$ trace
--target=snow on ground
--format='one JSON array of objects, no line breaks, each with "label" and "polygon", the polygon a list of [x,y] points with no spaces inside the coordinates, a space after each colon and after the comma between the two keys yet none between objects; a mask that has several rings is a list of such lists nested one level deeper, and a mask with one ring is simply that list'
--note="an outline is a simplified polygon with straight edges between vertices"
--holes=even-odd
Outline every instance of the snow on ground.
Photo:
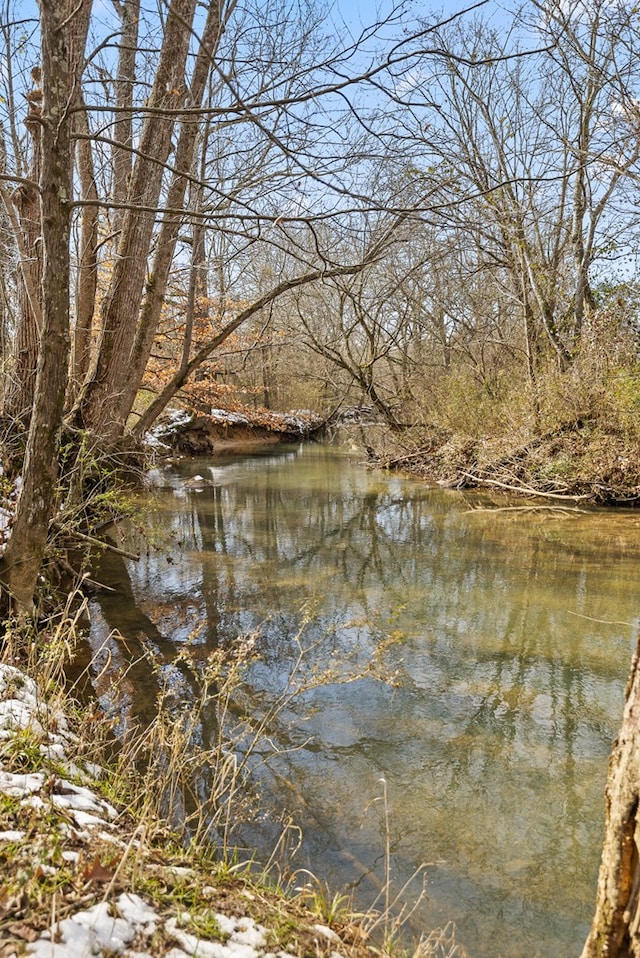
[{"label": "snow on ground", "polygon": [[[89,875],[105,883],[91,894],[80,894],[77,901],[65,901],[63,891],[53,895],[46,913],[51,915],[46,931],[36,921],[33,931],[14,953],[0,947],[3,956],[22,953],[42,958],[147,958],[160,955],[170,958],[290,958],[289,952],[269,950],[267,929],[248,916],[233,917],[208,911],[209,924],[219,931],[219,939],[198,936],[191,915],[177,903],[172,907],[144,900],[140,895],[115,888],[118,870],[99,876],[100,862]],[[76,781],[88,781],[87,774],[67,757],[75,737],[63,712],[43,701],[33,680],[14,666],[0,664],[0,745],[10,743],[13,737],[28,733],[39,748],[45,767],[40,771],[12,772],[0,764],[0,794],[17,798],[24,809],[48,810],[60,816],[60,833],[56,840],[64,842],[65,835],[74,847],[63,847],[55,858],[33,863],[43,847],[31,821],[29,836],[24,830],[6,827],[0,816],[0,853],[3,843],[23,843],[15,854],[32,857],[31,866],[35,864],[42,874],[55,877],[56,867],[81,866],[92,853],[98,840],[111,842],[124,860],[127,850],[136,847],[137,828],[118,826],[118,811],[94,790]],[[333,949],[337,936],[327,927],[316,924],[318,958],[340,958]],[[29,925],[29,912],[18,924],[22,930]],[[195,876],[189,869],[175,869]],[[95,778],[96,767],[91,765],[91,773]],[[204,886],[203,893],[215,891]]]}]

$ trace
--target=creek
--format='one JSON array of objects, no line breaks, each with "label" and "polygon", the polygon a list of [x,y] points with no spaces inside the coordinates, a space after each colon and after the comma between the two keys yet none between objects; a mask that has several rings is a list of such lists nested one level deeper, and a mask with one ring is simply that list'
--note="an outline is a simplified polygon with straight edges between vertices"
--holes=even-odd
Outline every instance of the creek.
[{"label": "creek", "polygon": [[[265,737],[264,764],[257,768],[262,810],[243,837],[267,859],[276,839],[275,811],[290,813],[304,836],[294,862],[334,888],[352,887],[359,907],[369,906],[388,877],[407,903],[419,896],[424,879],[427,896],[410,920],[413,933],[455,921],[458,939],[472,958],[515,958],[580,954],[592,913],[603,830],[607,759],[622,716],[623,694],[638,622],[637,588],[640,565],[640,513],[577,508],[430,487],[410,478],[368,470],[353,457],[333,447],[307,444],[251,456],[180,462],[154,470],[144,525],[163,547],[144,551],[138,563],[106,555],[99,577],[117,591],[98,595],[91,605],[91,640],[97,668],[106,649],[117,667],[146,647],[169,669],[176,650],[188,644],[198,656],[252,633],[258,654],[247,670],[244,706],[259,709],[282,692],[300,645],[307,647],[304,676],[331,667],[335,678],[289,702]],[[157,674],[142,667],[120,706],[151,718],[157,691]],[[351,669],[364,673],[356,681],[344,681]]]}]

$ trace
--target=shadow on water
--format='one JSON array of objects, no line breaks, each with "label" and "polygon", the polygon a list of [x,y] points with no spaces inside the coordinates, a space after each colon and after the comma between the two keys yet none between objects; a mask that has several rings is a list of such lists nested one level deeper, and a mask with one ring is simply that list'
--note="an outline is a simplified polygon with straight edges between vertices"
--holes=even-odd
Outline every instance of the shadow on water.
[{"label": "shadow on water", "polygon": [[[496,503],[484,496],[431,489],[408,479],[371,472],[331,449],[311,446],[261,457],[189,463],[156,471],[150,529],[165,538],[163,549],[144,551],[138,564],[107,554],[97,576],[114,590],[92,604],[92,646],[110,654],[115,668],[131,667],[116,706],[146,722],[153,718],[161,671],[177,669],[175,681],[187,702],[197,683],[193,672],[212,649],[229,647],[241,636],[256,634],[258,656],[247,669],[240,707],[258,714],[285,690],[301,627],[307,676],[330,665],[339,680],[351,669],[371,672],[354,683],[333,682],[310,690],[287,704],[269,729],[255,771],[266,813],[243,831],[243,840],[269,853],[276,838],[276,810],[291,812],[305,834],[297,863],[338,887],[351,882],[362,906],[368,906],[385,877],[382,861],[386,838],[381,779],[387,784],[392,883],[417,896],[422,884],[410,877],[425,864],[428,900],[415,917],[415,928],[426,928],[456,920],[462,941],[474,958],[579,953],[592,908],[602,831],[607,756],[618,724],[636,620],[640,544],[637,515],[599,511],[486,511]],[[177,653],[189,647],[190,667]],[[161,670],[150,669],[149,653]]]}]

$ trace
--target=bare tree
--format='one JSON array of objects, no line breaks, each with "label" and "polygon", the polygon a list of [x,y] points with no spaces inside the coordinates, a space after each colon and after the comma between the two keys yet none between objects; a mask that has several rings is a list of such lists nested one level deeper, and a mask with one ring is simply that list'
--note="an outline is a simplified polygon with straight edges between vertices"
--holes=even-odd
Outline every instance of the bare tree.
[{"label": "bare tree", "polygon": [[67,385],[67,369],[70,351],[69,319],[70,229],[72,186],[72,150],[69,105],[78,66],[82,59],[91,4],[89,0],[75,1],[41,0],[42,104],[41,110],[42,134],[39,188],[43,253],[42,274],[42,323],[34,401],[26,449],[22,483],[12,533],[2,560],[0,571],[8,595],[21,612],[30,610],[40,569],[57,492],[58,461],[60,430]]}]

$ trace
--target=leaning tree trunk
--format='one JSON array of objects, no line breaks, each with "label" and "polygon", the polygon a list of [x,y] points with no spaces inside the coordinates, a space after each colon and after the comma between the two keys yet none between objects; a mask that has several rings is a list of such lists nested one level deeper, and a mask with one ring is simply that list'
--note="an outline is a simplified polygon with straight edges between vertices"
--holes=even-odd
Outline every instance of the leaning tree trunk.
[{"label": "leaning tree trunk", "polygon": [[196,0],[171,0],[167,14],[159,63],[147,105],[148,112],[142,126],[136,159],[131,177],[126,209],[123,216],[118,250],[108,290],[102,305],[101,326],[97,352],[92,361],[85,386],[76,404],[83,425],[93,431],[105,444],[120,439],[125,429],[120,411],[121,401],[131,375],[129,362],[132,342],[135,336],[162,187],[165,182],[165,165],[172,149],[172,138],[176,125],[176,112],[185,100],[185,72],[192,35],[192,25],[196,10]]},{"label": "leaning tree trunk", "polygon": [[596,909],[590,933],[582,953],[582,958],[640,958],[640,734],[640,641],[639,637],[626,690],[626,698],[621,728],[610,758],[606,795],[606,829],[598,882]]}]

